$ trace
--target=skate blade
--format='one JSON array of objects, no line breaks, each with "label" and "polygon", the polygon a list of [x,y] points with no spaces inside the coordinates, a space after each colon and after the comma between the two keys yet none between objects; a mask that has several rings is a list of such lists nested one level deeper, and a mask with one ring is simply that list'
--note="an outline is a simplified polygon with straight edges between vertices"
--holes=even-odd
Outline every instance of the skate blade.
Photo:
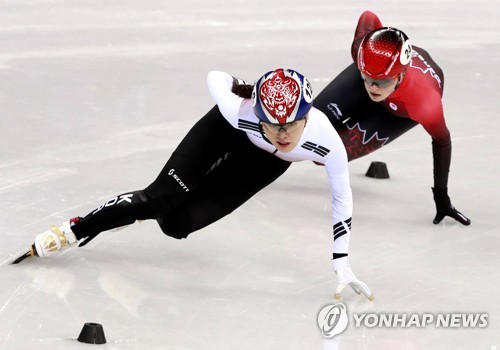
[{"label": "skate blade", "polygon": [[20,256],[9,264],[14,264],[18,264],[26,259],[30,257],[37,256],[36,251],[34,245],[33,245],[29,248],[31,249],[24,254]]}]

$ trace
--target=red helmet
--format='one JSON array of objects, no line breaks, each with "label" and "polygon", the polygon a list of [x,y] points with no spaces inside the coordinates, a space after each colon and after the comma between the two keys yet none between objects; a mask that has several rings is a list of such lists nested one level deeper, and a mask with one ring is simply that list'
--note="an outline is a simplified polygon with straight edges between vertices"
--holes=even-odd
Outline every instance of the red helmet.
[{"label": "red helmet", "polygon": [[363,39],[360,45],[357,56],[357,61],[358,69],[365,75],[375,79],[383,79],[396,76],[405,71],[406,67],[410,63],[412,55],[412,48],[407,35],[398,29],[388,27],[384,27],[375,30],[367,34]]}]

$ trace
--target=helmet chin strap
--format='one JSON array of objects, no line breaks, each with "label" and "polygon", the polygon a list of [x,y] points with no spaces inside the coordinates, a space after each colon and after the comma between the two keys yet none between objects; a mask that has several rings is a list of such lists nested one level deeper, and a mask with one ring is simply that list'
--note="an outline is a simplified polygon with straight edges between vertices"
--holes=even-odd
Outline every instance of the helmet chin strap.
[{"label": "helmet chin strap", "polygon": [[406,70],[400,74],[398,80],[397,84],[395,86],[394,91],[399,87],[406,73]]}]

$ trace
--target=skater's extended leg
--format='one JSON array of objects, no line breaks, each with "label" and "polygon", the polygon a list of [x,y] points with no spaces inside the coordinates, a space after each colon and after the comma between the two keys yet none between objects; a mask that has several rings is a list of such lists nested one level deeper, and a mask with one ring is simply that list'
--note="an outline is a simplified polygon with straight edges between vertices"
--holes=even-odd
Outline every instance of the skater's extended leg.
[{"label": "skater's extended leg", "polygon": [[[213,165],[228,157],[234,145],[247,136],[243,132],[234,129],[223,117],[215,106],[202,118],[195,124],[174,152],[155,181],[144,190],[125,193],[110,199],[84,217],[77,217],[64,223],[60,227],[52,226],[51,229],[38,235],[30,250],[33,255],[46,256],[63,249],[73,246],[78,242],[84,245],[101,232],[131,224],[137,220],[142,220],[160,217],[178,206],[208,173]],[[222,133],[225,137],[216,137]]]}]

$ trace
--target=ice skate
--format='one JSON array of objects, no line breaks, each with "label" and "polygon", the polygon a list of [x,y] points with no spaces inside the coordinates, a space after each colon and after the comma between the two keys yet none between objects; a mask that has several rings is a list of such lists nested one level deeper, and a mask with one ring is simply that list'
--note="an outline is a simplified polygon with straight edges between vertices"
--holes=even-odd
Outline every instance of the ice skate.
[{"label": "ice skate", "polygon": [[45,257],[66,249],[77,245],[78,241],[75,235],[71,229],[71,225],[74,221],[73,219],[64,223],[59,227],[54,225],[50,227],[50,229],[36,236],[35,241],[27,252],[16,259],[10,264],[17,264],[29,257],[37,256],[40,257]]}]

